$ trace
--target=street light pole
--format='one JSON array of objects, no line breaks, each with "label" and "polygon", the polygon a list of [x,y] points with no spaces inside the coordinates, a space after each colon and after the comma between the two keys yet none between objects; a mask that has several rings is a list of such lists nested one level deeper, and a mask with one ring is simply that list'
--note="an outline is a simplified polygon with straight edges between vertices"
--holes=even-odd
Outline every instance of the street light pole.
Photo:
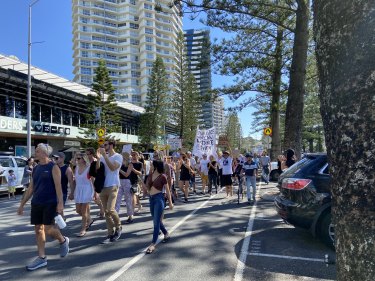
[{"label": "street light pole", "polygon": [[32,6],[36,4],[39,0],[36,0],[30,4],[29,3],[29,8],[28,29],[28,74],[27,95],[27,157],[31,157],[31,87],[32,89],[31,80],[31,44],[32,46],[31,39],[31,16]]}]

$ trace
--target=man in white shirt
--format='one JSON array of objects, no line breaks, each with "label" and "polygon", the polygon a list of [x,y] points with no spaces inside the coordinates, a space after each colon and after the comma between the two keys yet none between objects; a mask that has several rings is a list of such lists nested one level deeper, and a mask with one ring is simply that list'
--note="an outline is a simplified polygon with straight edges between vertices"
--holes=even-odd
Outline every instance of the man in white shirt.
[{"label": "man in white shirt", "polygon": [[233,196],[232,176],[233,173],[232,166],[233,159],[229,156],[229,152],[224,150],[223,155],[220,161],[222,166],[222,171],[221,184],[222,188],[224,185],[226,189],[227,198],[230,194],[230,196]]},{"label": "man in white shirt", "polygon": [[210,162],[207,158],[207,154],[203,154],[202,157],[204,158],[200,160],[200,163],[199,168],[202,181],[202,191],[203,195],[205,195],[206,187],[208,183],[208,163]]},{"label": "man in white shirt", "polygon": [[104,147],[99,148],[98,159],[104,164],[105,168],[105,178],[104,185],[103,189],[100,194],[100,198],[102,202],[105,213],[105,215],[108,233],[106,239],[101,243],[105,244],[116,241],[120,238],[122,231],[121,222],[119,216],[115,210],[115,206],[119,185],[120,187],[119,171],[123,161],[122,155],[115,152],[114,148],[116,144],[115,140],[108,140],[104,143]]}]

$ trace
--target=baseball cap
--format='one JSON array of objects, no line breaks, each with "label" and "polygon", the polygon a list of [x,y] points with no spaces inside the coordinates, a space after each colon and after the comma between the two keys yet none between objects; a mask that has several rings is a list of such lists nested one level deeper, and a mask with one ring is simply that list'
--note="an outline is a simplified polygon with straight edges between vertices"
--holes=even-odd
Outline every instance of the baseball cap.
[{"label": "baseball cap", "polygon": [[57,152],[55,153],[51,156],[61,158],[65,158],[65,154],[62,152]]},{"label": "baseball cap", "polygon": [[244,156],[247,157],[251,157],[252,159],[253,155],[249,153],[248,153]]},{"label": "baseball cap", "polygon": [[223,151],[223,154],[225,154],[229,155],[229,152],[227,151]]}]

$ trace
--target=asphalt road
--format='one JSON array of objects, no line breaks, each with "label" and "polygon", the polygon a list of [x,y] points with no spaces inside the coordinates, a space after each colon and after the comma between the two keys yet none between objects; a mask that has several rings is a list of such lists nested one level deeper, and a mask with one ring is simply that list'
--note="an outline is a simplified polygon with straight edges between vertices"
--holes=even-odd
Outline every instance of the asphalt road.
[{"label": "asphalt road", "polygon": [[[30,205],[25,206],[25,216],[16,216],[18,202],[4,197],[0,197],[0,280],[137,280],[202,280],[206,281],[215,280],[222,281],[237,280],[336,280],[335,266],[324,264],[324,255],[327,254],[334,259],[334,252],[312,237],[309,232],[286,225],[277,217],[272,200],[277,191],[273,182],[268,185],[260,184],[257,203],[250,207],[244,200],[238,205],[236,196],[227,199],[222,191],[212,197],[200,195],[191,196],[188,204],[177,202],[173,211],[166,210],[165,224],[172,237],[170,241],[158,244],[155,252],[146,256],[145,251],[152,238],[152,222],[149,212],[147,199],[142,200],[143,210],[136,216],[133,224],[123,226],[123,234],[118,242],[105,245],[100,244],[106,234],[105,220],[97,220],[85,237],[79,238],[75,237],[80,228],[80,218],[75,215],[73,202],[69,202],[65,212],[68,219],[67,228],[63,230],[64,235],[70,237],[70,255],[60,259],[57,242],[49,240],[46,246],[48,261],[48,267],[31,272],[25,271],[25,265],[36,256],[35,238],[32,227],[29,223]],[[120,216],[124,222],[126,207],[121,207]],[[98,209],[92,204],[92,214],[96,215]]]}]

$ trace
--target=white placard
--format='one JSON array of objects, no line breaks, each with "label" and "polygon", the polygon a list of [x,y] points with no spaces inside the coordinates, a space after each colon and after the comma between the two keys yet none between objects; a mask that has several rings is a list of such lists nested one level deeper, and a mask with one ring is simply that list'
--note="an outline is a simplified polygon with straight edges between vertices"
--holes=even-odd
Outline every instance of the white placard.
[{"label": "white placard", "polygon": [[208,156],[212,155],[216,158],[217,158],[216,149],[216,133],[215,126],[211,128],[206,130],[201,130],[197,127],[197,131],[193,149],[193,154],[201,158],[204,153]]},{"label": "white placard", "polygon": [[122,153],[123,153],[125,152],[130,154],[132,150],[132,144],[125,144],[124,146],[123,144]]},{"label": "white placard", "polygon": [[182,147],[182,143],[180,138],[169,138],[168,137],[167,142],[170,147],[170,150],[177,150]]}]

